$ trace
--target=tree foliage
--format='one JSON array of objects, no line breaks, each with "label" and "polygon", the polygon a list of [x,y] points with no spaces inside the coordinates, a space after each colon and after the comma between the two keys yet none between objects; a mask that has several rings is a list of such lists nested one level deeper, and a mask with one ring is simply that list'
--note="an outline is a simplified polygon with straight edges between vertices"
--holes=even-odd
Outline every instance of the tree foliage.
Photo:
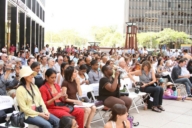
[{"label": "tree foliage", "polygon": [[123,39],[123,34],[117,31],[117,27],[116,26],[102,27],[98,27],[94,26],[91,31],[93,38],[94,36],[95,41],[100,42],[100,46],[113,46],[117,45],[120,46],[124,45],[125,41],[124,37]]},{"label": "tree foliage", "polygon": [[176,45],[177,46],[184,43],[188,43],[186,44],[192,43],[192,42],[189,38],[189,34],[188,36],[185,32],[180,32],[173,30],[169,28],[168,28],[164,29],[164,30],[157,33],[151,32],[143,33],[139,33],[138,35],[138,39],[139,45],[143,46],[144,45],[150,47],[156,47],[160,44],[164,44],[175,43]]},{"label": "tree foliage", "polygon": [[45,35],[45,42],[48,43],[61,43],[65,45],[70,45],[81,46],[85,45],[88,41],[88,39],[82,36],[77,32],[73,30],[60,30],[62,31],[55,32],[47,31]]}]

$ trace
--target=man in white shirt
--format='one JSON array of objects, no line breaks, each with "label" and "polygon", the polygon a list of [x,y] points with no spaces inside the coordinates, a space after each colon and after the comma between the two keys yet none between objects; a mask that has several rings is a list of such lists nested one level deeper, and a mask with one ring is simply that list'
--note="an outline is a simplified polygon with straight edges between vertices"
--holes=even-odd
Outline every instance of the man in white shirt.
[{"label": "man in white shirt", "polygon": [[42,56],[41,58],[41,62],[40,69],[41,73],[44,73],[48,68],[47,61],[47,57],[46,56]]},{"label": "man in white shirt", "polygon": [[122,50],[118,47],[117,51],[118,55],[122,55]]},{"label": "man in white shirt", "polygon": [[177,58],[180,54],[177,49],[173,55],[173,56]]},{"label": "man in white shirt", "polygon": [[133,49],[132,47],[131,54],[135,54],[135,52],[134,47]]},{"label": "man in white shirt", "polygon": [[36,44],[35,48],[34,53],[37,53],[35,54],[39,53],[39,50]]},{"label": "man in white shirt", "polygon": [[148,52],[145,46],[143,52],[144,55],[148,55]]},{"label": "man in white shirt", "polygon": [[63,64],[63,57],[61,55],[59,56],[58,57],[57,63],[54,65],[53,69],[55,69],[57,73],[60,73],[61,71],[60,67],[61,67],[62,62]]},{"label": "man in white shirt", "polygon": [[128,52],[128,54],[131,54],[131,49],[129,47]]},{"label": "man in white shirt", "polygon": [[140,54],[143,54],[143,50],[144,51],[142,47],[139,51]]}]

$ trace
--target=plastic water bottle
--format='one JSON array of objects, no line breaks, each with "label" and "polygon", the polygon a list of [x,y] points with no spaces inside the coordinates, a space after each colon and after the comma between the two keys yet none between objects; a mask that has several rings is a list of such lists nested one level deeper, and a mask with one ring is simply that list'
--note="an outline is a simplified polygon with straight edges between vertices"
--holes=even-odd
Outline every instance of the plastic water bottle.
[{"label": "plastic water bottle", "polygon": [[173,96],[177,96],[177,91],[174,91],[173,94]]}]

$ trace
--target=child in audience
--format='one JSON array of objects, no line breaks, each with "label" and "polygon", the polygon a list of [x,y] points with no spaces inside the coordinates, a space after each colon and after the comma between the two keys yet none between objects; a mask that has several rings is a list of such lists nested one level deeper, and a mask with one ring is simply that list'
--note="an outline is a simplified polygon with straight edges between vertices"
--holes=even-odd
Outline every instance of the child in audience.
[{"label": "child in audience", "polygon": [[180,91],[176,89],[173,88],[173,83],[171,82],[169,82],[165,85],[167,85],[167,88],[165,92],[164,91],[163,99],[176,100],[183,100],[181,101],[188,100],[192,100],[192,98],[191,98],[184,96],[180,96]]}]

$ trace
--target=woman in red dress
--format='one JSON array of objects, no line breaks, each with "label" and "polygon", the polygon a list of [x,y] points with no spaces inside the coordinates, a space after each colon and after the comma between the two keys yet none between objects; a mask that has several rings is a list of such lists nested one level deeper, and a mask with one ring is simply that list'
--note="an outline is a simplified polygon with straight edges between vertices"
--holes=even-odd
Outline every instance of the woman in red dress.
[{"label": "woman in red dress", "polygon": [[53,69],[48,69],[45,74],[46,80],[45,84],[42,86],[41,86],[40,90],[42,97],[49,112],[54,115],[60,118],[64,116],[74,116],[77,122],[78,122],[79,128],[83,128],[84,126],[84,110],[80,108],[78,108],[68,107],[64,106],[65,101],[71,99],[68,99],[66,94],[62,93],[61,90],[60,86],[54,83],[56,78],[56,71]]}]

